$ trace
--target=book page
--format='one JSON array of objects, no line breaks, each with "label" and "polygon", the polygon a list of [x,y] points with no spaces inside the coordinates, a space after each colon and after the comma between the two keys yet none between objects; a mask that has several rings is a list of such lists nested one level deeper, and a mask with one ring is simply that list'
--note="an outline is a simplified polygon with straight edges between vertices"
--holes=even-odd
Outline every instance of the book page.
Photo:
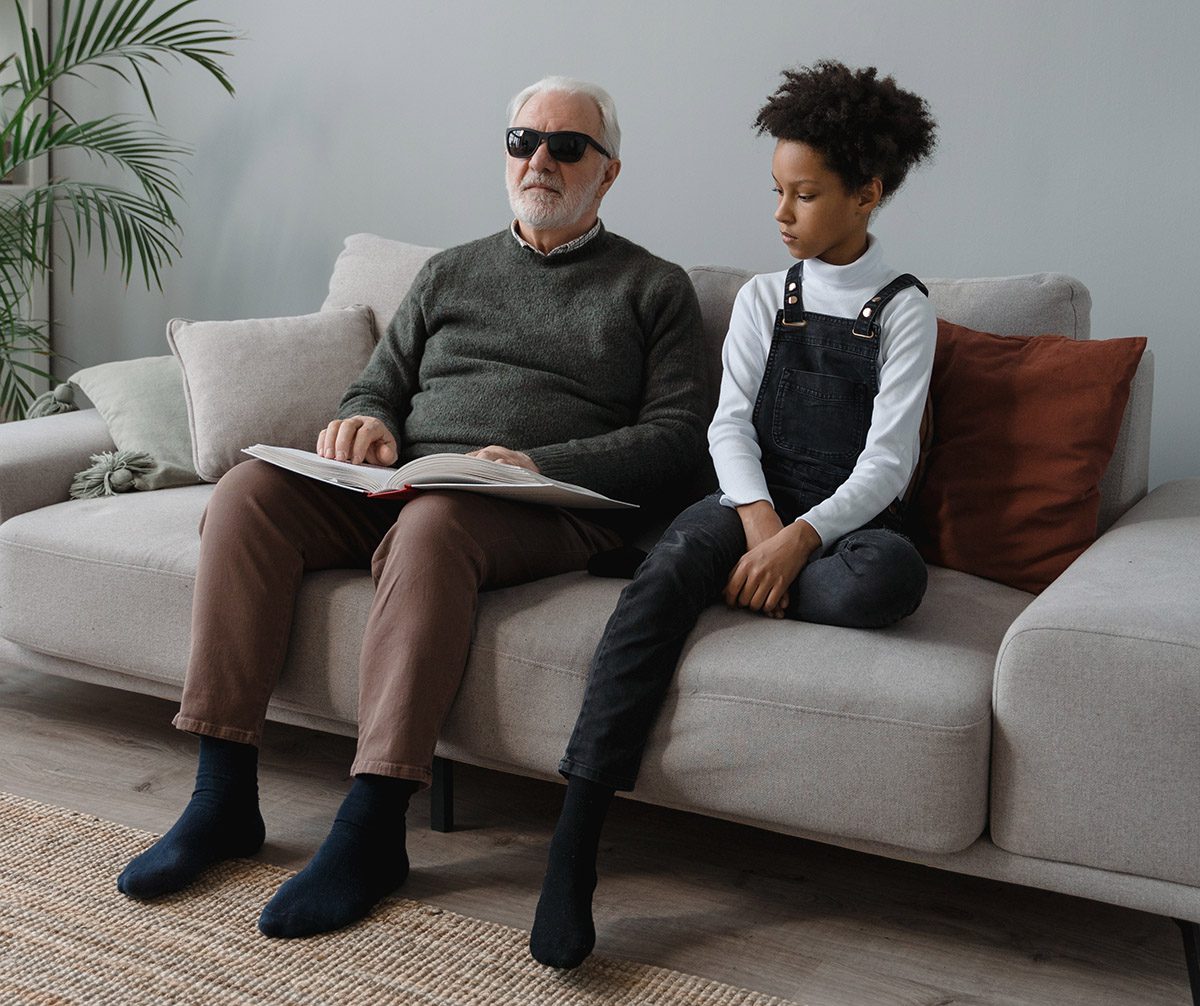
[{"label": "book page", "polygon": [[396,469],[370,465],[358,465],[324,458],[313,452],[259,444],[244,449],[244,453],[305,476],[338,486],[370,494],[396,492],[411,487],[416,490],[455,489],[479,492],[527,502],[578,508],[636,508],[635,504],[614,500],[587,488],[556,480],[521,467],[452,453],[433,454],[417,458]]},{"label": "book page", "polygon": [[353,464],[321,457],[315,453],[296,449],[257,444],[242,450],[247,454],[283,468],[321,481],[362,492],[376,492],[388,487],[389,480],[396,470],[389,467]]}]

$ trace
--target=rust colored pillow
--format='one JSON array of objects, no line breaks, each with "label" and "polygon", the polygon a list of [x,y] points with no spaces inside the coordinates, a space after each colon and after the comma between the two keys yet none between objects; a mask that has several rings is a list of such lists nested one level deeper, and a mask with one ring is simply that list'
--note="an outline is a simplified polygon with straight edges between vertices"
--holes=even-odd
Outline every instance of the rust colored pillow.
[{"label": "rust colored pillow", "polygon": [[913,537],[928,562],[995,580],[1028,591],[1039,593],[1095,540],[1099,507],[1099,484],[1113,453],[1134,373],[1146,345],[1144,337],[1080,342],[1060,336],[1000,336],[978,332],[940,320],[931,386],[933,429],[924,476],[914,501]]}]

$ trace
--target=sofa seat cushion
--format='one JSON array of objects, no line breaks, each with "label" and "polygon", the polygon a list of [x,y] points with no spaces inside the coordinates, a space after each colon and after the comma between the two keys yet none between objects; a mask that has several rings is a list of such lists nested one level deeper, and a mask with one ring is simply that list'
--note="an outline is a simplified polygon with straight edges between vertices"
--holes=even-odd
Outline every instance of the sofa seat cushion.
[{"label": "sofa seat cushion", "polygon": [[[690,639],[642,764],[635,798],[789,832],[814,832],[941,852],[960,851],[981,835],[986,819],[993,665],[1005,629],[1033,597],[1002,585],[934,567],[925,601],[914,617],[886,630],[865,631],[770,620],[716,606],[707,611]],[[580,706],[588,664],[621,584],[571,574],[484,596],[466,677],[443,734],[442,754],[493,766],[553,775]]]},{"label": "sofa seat cushion", "polygon": [[189,647],[191,598],[199,549],[198,525],[212,486],[196,485],[157,491],[71,501],[33,510],[0,524],[0,636],[35,650],[95,666],[148,677],[159,682],[182,682]]},{"label": "sofa seat cushion", "polygon": [[[938,852],[962,850],[981,834],[985,823],[993,662],[1003,633],[1032,597],[1002,585],[934,567],[926,600],[914,616],[888,630],[866,631],[774,621],[716,606],[706,612],[688,645],[646,754],[635,797],[781,830],[820,833]],[[65,503],[25,513],[0,525],[0,636],[34,650],[156,681],[181,685],[186,668],[192,592],[199,547],[197,528],[211,486],[190,487]],[[467,675],[443,733],[442,754],[533,775],[553,776],[581,701],[591,656],[623,583],[572,574],[482,595]],[[289,655],[273,700],[276,710],[352,725],[356,715],[358,654],[374,588],[368,574],[334,569],[306,577],[297,604]]]}]

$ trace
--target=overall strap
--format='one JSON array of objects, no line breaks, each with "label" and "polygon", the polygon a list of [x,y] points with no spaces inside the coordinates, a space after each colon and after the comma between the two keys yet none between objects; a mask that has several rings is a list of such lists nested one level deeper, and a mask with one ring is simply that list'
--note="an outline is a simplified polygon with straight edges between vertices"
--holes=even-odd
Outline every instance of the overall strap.
[{"label": "overall strap", "polygon": [[790,327],[802,327],[806,324],[804,316],[804,309],[802,293],[803,271],[803,260],[796,262],[789,270],[786,277],[783,301],[782,323]]},{"label": "overall strap", "polygon": [[882,311],[895,295],[911,286],[915,286],[928,298],[928,290],[915,276],[906,273],[896,278],[869,300],[860,311],[853,326],[853,335],[866,339],[877,338],[880,332],[878,319]]}]

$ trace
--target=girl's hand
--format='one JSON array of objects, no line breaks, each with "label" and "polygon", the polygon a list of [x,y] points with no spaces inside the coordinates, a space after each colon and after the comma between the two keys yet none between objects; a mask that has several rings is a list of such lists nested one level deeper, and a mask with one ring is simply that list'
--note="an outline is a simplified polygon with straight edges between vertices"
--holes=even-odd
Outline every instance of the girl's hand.
[{"label": "girl's hand", "polygon": [[806,521],[794,522],[746,552],[732,571],[724,591],[724,600],[732,607],[744,607],[777,618],[783,617],[788,603],[788,589],[815,550],[821,545],[820,537]]},{"label": "girl's hand", "polygon": [[782,522],[770,501],[761,500],[736,507],[737,512],[742,521],[746,539],[746,552],[750,551],[782,530]]}]

